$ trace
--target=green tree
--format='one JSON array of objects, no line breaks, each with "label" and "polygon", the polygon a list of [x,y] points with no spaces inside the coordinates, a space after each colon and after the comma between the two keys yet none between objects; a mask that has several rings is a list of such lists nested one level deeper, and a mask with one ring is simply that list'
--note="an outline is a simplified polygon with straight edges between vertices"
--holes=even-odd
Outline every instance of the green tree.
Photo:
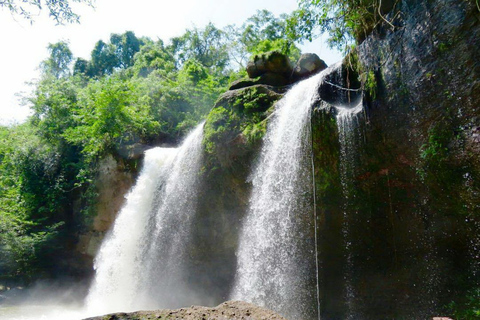
[{"label": "green tree", "polygon": [[181,65],[187,61],[193,59],[199,62],[206,67],[219,74],[225,71],[225,69],[228,65],[229,61],[228,49],[225,32],[217,28],[210,22],[204,29],[195,28],[191,30],[187,30],[185,34],[180,37],[174,38],[172,40],[172,51],[177,61]]},{"label": "green tree", "polygon": [[155,131],[158,125],[151,117],[149,106],[141,99],[139,91],[135,82],[124,79],[120,76],[111,76],[89,84],[81,93],[73,115],[77,122],[65,130],[64,137],[70,143],[81,146],[85,155],[91,159],[108,151],[113,152],[119,147],[139,140],[146,135]]},{"label": "green tree", "polygon": [[123,34],[112,34],[110,38],[110,42],[114,47],[114,52],[116,57],[118,61],[118,65],[117,67],[125,69],[133,65],[134,60],[134,56],[140,49],[143,44],[142,40],[138,39],[132,31],[128,31]]},{"label": "green tree", "polygon": [[50,75],[58,79],[60,78],[69,76],[71,74],[70,67],[73,60],[73,55],[69,47],[67,42],[63,41],[53,44],[49,44],[47,48],[50,54],[49,58],[41,63],[41,69],[45,75]]},{"label": "green tree", "polygon": [[55,0],[57,1],[49,0],[0,0],[0,7],[5,8],[10,11],[14,15],[19,15],[29,20],[33,21],[33,15],[37,12],[45,8],[48,10],[49,16],[59,24],[79,22],[79,15],[73,12],[71,6],[71,2],[84,3],[90,6],[93,6],[93,0]]},{"label": "green tree", "polygon": [[112,44],[108,44],[101,40],[99,40],[95,45],[93,50],[92,50],[90,63],[86,73],[91,77],[100,77],[104,75],[112,74],[116,67],[120,65],[118,58],[115,54],[115,49]]},{"label": "green tree", "polygon": [[116,70],[126,69],[130,67],[134,64],[134,57],[147,40],[145,39],[138,39],[133,32],[128,31],[123,34],[111,34],[109,44],[99,39],[91,53],[91,60],[87,61],[83,59],[77,59],[74,69],[74,74],[84,74],[89,77],[100,77],[113,74]]},{"label": "green tree", "polygon": [[73,72],[74,75],[78,75],[82,74],[87,75],[89,71],[89,61],[82,58],[77,58],[74,65]]},{"label": "green tree", "polygon": [[136,75],[145,77],[154,71],[160,72],[164,78],[170,74],[176,71],[175,63],[176,63],[175,59],[173,55],[164,45],[163,40],[159,40],[156,42],[148,42],[140,48],[139,52],[135,54],[134,58],[134,62],[133,69]]},{"label": "green tree", "polygon": [[258,10],[255,15],[251,16],[241,27],[232,26],[228,26],[226,32],[229,36],[229,48],[231,60],[235,61],[242,69],[245,66],[249,58],[254,55],[264,53],[270,51],[278,51],[288,55],[293,60],[297,60],[300,55],[300,50],[295,46],[294,42],[286,37],[287,31],[286,15],[282,15],[278,18],[273,15],[269,10]]},{"label": "green tree", "polygon": [[33,113],[31,120],[35,127],[39,128],[39,134],[51,142],[58,141],[66,129],[74,125],[73,111],[76,107],[79,89],[82,85],[81,80],[77,77],[71,77],[58,79],[46,77],[40,81],[31,100]]},{"label": "green tree", "polygon": [[0,128],[0,251],[2,255],[0,262],[0,277],[7,280],[15,278],[19,283],[32,281],[34,277],[42,276],[46,270],[46,264],[53,262],[54,252],[58,247],[58,237],[64,218],[61,214],[61,207],[66,205],[65,195],[69,188],[65,168],[60,165],[61,159],[58,155],[57,149],[41,139],[36,133],[36,129],[28,123],[9,128]]},{"label": "green tree", "polygon": [[391,25],[389,21],[385,19],[384,15],[393,9],[396,1],[388,0],[384,1],[368,0],[300,0],[298,9],[291,16],[288,21],[288,33],[290,38],[297,40],[311,40],[317,36],[325,32],[329,34],[329,44],[333,47],[346,51],[353,42],[361,43],[379,22],[384,21]]}]

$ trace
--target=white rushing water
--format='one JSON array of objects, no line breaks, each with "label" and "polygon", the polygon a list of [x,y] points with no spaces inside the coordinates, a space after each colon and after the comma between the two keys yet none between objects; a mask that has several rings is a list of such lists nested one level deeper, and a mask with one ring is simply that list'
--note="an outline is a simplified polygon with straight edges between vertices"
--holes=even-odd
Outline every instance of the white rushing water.
[{"label": "white rushing water", "polygon": [[203,122],[188,136],[179,148],[152,148],[145,153],[144,165],[135,185],[126,198],[126,203],[116,219],[112,229],[104,240],[95,260],[96,274],[84,306],[45,302],[27,301],[17,306],[0,308],[0,320],[36,320],[41,319],[56,320],[64,319],[77,320],[106,313],[130,311],[145,309],[171,308],[190,305],[196,301],[188,289],[187,277],[183,269],[186,259],[186,249],[189,245],[191,224],[195,213],[200,167],[202,163]]},{"label": "white rushing water", "polygon": [[316,300],[315,278],[315,262],[313,224],[311,161],[309,156],[311,152],[311,141],[308,128],[312,106],[318,96],[318,88],[323,76],[323,72],[294,86],[277,105],[276,111],[268,127],[259,161],[251,176],[253,186],[247,214],[242,229],[239,241],[237,273],[232,298],[249,301],[272,309],[291,319],[307,319],[316,317]]},{"label": "white rushing water", "polygon": [[202,151],[201,147],[203,128],[202,123],[190,134],[178,149],[155,148],[146,152],[144,167],[136,184],[128,196],[126,204],[115,221],[113,229],[102,245],[95,261],[96,276],[86,301],[87,311],[92,314],[101,314],[112,312],[169,307],[190,304],[182,267],[185,259],[185,250],[188,245],[191,224],[195,209],[198,177],[202,159]]},{"label": "white rushing water", "polygon": [[348,310],[345,311],[346,319],[354,319],[359,316],[354,303],[356,295],[352,282],[353,270],[352,252],[351,229],[350,230],[352,215],[356,214],[350,210],[354,195],[349,192],[353,188],[352,183],[356,170],[356,161],[355,156],[359,147],[358,142],[361,140],[359,136],[359,118],[363,109],[361,100],[355,107],[341,106],[336,107],[337,112],[336,121],[338,130],[340,149],[340,176],[344,201],[343,208],[343,221],[342,232],[345,251],[344,288],[344,297]]}]

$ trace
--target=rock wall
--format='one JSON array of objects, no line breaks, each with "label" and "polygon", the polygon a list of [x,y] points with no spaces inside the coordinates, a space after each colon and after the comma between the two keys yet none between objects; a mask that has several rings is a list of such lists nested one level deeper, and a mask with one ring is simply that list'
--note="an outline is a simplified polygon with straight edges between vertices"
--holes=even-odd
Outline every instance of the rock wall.
[{"label": "rock wall", "polygon": [[84,268],[93,271],[93,260],[107,232],[114,222],[117,215],[125,202],[125,197],[135,181],[138,171],[138,159],[124,159],[120,157],[115,158],[111,155],[108,155],[100,160],[97,167],[97,176],[95,182],[95,187],[97,192],[96,201],[93,209],[94,215],[89,226],[79,234],[78,241],[75,250],[83,256],[86,262]]},{"label": "rock wall", "polygon": [[[334,101],[327,107],[323,101],[315,111],[313,124],[316,176],[320,273],[322,317],[329,319],[385,319],[389,318],[425,319],[442,312],[448,312],[445,307],[450,301],[461,300],[472,287],[478,286],[480,205],[480,155],[479,151],[480,103],[480,14],[474,1],[400,1],[387,18],[392,20],[395,28],[384,25],[376,29],[357,49],[359,64],[353,67],[361,76],[366,93],[363,98],[363,112],[355,116],[355,127],[351,135],[349,163],[349,180],[345,183],[342,151]],[[347,87],[349,82],[337,76],[338,85]],[[344,72],[350,65],[346,58]]]}]

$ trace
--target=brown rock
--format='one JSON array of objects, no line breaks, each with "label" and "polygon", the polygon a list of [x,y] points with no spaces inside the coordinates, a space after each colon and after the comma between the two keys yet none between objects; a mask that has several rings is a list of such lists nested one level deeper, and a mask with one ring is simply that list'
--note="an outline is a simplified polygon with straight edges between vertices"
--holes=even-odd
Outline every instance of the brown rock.
[{"label": "brown rock", "polygon": [[242,301],[227,301],[214,308],[193,306],[190,308],[185,308],[173,310],[139,311],[140,312],[126,313],[119,313],[85,319],[86,320],[97,320],[114,319],[119,320],[160,319],[169,318],[189,320],[205,319],[214,320],[222,320],[226,319],[235,320],[246,319],[245,317],[250,320],[258,320],[262,319],[269,320],[286,320],[285,318],[270,310]]}]

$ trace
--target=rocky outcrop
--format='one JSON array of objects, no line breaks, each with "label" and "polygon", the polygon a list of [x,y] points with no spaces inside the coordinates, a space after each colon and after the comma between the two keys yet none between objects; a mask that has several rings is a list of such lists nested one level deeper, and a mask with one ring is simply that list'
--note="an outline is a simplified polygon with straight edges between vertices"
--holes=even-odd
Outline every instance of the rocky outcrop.
[{"label": "rocky outcrop", "polygon": [[[94,209],[95,215],[89,229],[85,232],[79,235],[79,240],[76,247],[77,251],[91,259],[94,258],[101,243],[106,233],[113,223],[125,200],[125,196],[135,182],[137,171],[135,164],[129,163],[129,159],[115,158],[111,155],[108,155],[99,162],[97,172],[96,185],[96,189],[98,193]],[[140,157],[136,156],[137,160]]]},{"label": "rocky outcrop", "polygon": [[277,51],[254,56],[252,61],[249,61],[247,65],[247,73],[250,78],[241,79],[233,82],[230,86],[229,90],[234,90],[255,85],[267,85],[277,87],[281,87],[289,85],[309,77],[327,68],[325,62],[319,58],[316,54],[308,53],[302,55],[294,67],[287,56]]},{"label": "rocky outcrop", "polygon": [[193,245],[189,248],[188,256],[192,259],[184,264],[193,276],[189,281],[192,290],[200,294],[199,304],[210,304],[214,301],[218,303],[228,297],[235,277],[236,267],[236,256],[240,223],[247,209],[251,186],[248,176],[251,171],[266,128],[266,122],[273,109],[274,103],[282,97],[281,91],[271,86],[256,85],[251,87],[228,91],[220,97],[208,116],[204,128],[204,138],[203,143],[205,150],[204,163],[198,197],[200,200],[197,207],[195,221],[191,233]]},{"label": "rocky outcrop", "polygon": [[267,73],[271,73],[276,74],[283,76],[287,78],[291,75],[292,71],[292,67],[290,62],[287,56],[277,51],[273,51],[260,55],[255,55],[252,61],[249,61],[246,68],[247,73],[250,78],[255,78]]},{"label": "rocky outcrop", "polygon": [[245,319],[254,320],[286,320],[286,319],[272,311],[262,308],[252,304],[240,301],[228,301],[214,308],[195,306],[173,310],[142,311],[130,313],[119,313],[85,319],[86,320],[143,320],[158,319],[197,320],[201,319],[218,320],[223,320],[227,319],[232,320],[241,320]]}]

